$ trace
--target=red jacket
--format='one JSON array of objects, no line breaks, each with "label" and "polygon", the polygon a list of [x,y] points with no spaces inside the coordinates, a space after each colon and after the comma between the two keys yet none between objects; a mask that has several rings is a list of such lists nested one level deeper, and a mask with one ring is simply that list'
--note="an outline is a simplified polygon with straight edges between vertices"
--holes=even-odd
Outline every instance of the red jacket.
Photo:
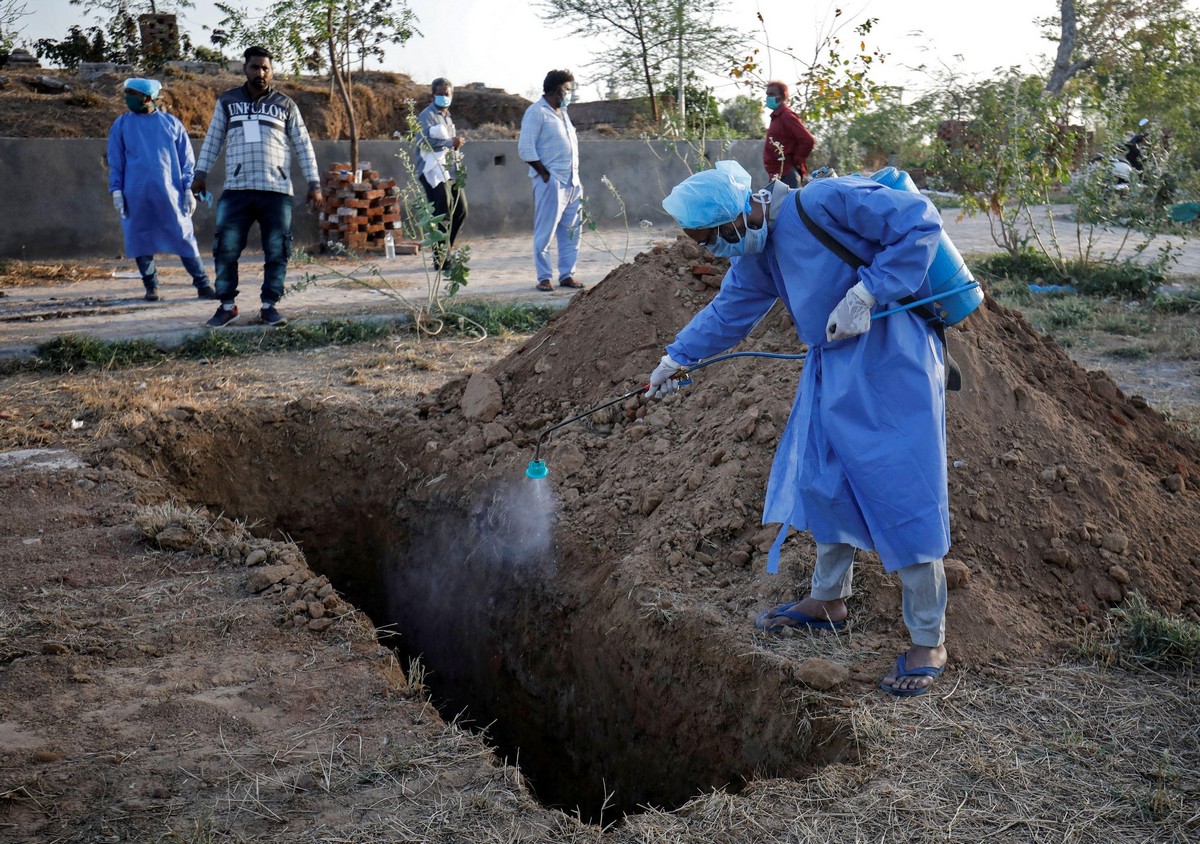
[{"label": "red jacket", "polygon": [[769,177],[777,178],[796,169],[801,179],[807,175],[806,159],[814,148],[814,138],[792,110],[785,103],[771,113],[771,118],[766,137],[763,155],[764,167]]}]

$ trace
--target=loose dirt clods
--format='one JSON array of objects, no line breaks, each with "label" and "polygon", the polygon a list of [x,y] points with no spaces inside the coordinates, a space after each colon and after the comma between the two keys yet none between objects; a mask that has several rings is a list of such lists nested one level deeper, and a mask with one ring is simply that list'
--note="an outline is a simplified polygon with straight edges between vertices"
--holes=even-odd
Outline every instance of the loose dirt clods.
[{"label": "loose dirt clods", "polygon": [[[18,840],[204,840],[749,841],[860,837],[866,840],[1002,840],[1187,841],[1200,832],[1192,806],[1200,763],[1196,696],[1163,679],[1059,665],[1081,630],[1134,592],[1171,613],[1197,619],[1200,494],[1187,482],[1200,468],[1200,450],[1100,372],[1084,372],[1018,317],[990,301],[950,338],[967,387],[948,401],[954,543],[949,625],[952,667],[933,695],[903,704],[874,690],[903,643],[897,582],[863,554],[849,628],[835,635],[764,637],[752,629],[755,612],[804,588],[814,551],[804,535],[788,540],[781,577],[761,570],[775,529],[758,524],[774,444],[787,419],[801,363],[740,359],[705,369],[685,393],[649,405],[638,398],[555,432],[542,447],[550,477],[530,482],[522,474],[543,429],[640,384],[678,328],[713,295],[695,248],[681,240],[640,256],[588,290],[537,335],[475,363],[410,373],[381,400],[343,350],[108,375],[103,384],[10,378],[4,395],[18,397],[4,447],[69,445],[86,467],[0,472],[6,506],[0,603],[0,830]],[[774,312],[757,327],[746,349],[800,352],[785,314]],[[535,506],[516,494],[548,490],[557,502],[551,543],[524,545]],[[453,719],[464,704],[500,754]],[[153,384],[126,396],[126,379]]]}]

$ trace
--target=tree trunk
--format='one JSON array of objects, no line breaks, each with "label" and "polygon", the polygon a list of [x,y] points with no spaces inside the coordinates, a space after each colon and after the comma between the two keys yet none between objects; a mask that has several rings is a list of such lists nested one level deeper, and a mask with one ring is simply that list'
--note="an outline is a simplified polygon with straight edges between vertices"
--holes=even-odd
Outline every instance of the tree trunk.
[{"label": "tree trunk", "polygon": [[649,95],[653,122],[657,125],[661,118],[654,85],[653,76],[651,72],[647,47],[647,37],[644,30],[644,21],[638,19],[636,23],[637,34],[644,77]]},{"label": "tree trunk", "polygon": [[329,34],[328,47],[331,65],[331,72],[347,116],[350,144],[350,170],[356,170],[358,165],[358,145],[359,139],[354,110],[347,79],[343,75],[337,54],[336,43],[333,26],[333,12],[331,7],[328,18]]},{"label": "tree trunk", "polygon": [[1093,60],[1089,59],[1079,62],[1072,63],[1071,58],[1075,48],[1077,33],[1077,19],[1074,0],[1061,0],[1061,35],[1054,65],[1045,87],[1045,92],[1053,96],[1059,95],[1067,82],[1080,71],[1093,65]]}]

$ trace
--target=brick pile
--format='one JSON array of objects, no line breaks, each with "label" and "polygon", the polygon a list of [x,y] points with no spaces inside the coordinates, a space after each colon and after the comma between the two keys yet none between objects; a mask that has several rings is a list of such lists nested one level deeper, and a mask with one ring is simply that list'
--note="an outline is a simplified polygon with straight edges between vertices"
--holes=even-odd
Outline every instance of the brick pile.
[{"label": "brick pile", "polygon": [[399,190],[393,178],[381,178],[377,171],[371,169],[370,162],[360,162],[359,172],[351,171],[349,163],[334,163],[323,176],[322,187],[325,198],[320,224],[323,242],[327,248],[342,247],[353,252],[383,252],[387,232],[392,231],[397,254],[417,254],[420,243],[400,240],[401,211]]}]

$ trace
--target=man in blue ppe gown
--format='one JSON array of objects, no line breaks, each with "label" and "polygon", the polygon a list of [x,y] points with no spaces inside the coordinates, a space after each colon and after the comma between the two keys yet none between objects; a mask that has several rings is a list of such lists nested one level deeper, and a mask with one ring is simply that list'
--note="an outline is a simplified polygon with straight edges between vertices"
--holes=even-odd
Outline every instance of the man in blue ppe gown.
[{"label": "man in blue ppe gown", "polygon": [[143,280],[146,301],[159,301],[159,280],[154,261],[155,253],[177,254],[191,277],[200,299],[216,299],[216,293],[206,274],[195,237],[191,217],[197,204],[190,191],[195,163],[194,153],[185,128],[177,118],[158,109],[156,102],[163,86],[156,79],[130,78],[124,82],[124,96],[128,112],[117,118],[110,130],[108,140],[109,189],[124,232],[126,254],[135,259]]},{"label": "man in blue ppe gown", "polygon": [[[930,296],[926,276],[942,233],[939,215],[927,198],[856,176],[815,180],[798,192],[778,182],[752,197],[749,175],[735,162],[719,162],[716,169],[695,174],[675,188],[662,204],[690,237],[732,262],[717,296],[680,331],[650,379],[649,395],[660,396],[676,389],[673,373],[738,344],[778,300],[786,307],[808,352],[789,421],[777,449],[768,486],[762,522],[783,524],[767,568],[776,570],[780,546],[790,527],[809,531],[818,546],[810,595],[761,613],[756,625],[770,633],[787,627],[820,630],[837,629],[846,624],[855,548],[876,550],[886,569],[898,574],[902,583],[903,616],[912,642],[880,685],[886,692],[906,696],[922,694],[944,670],[946,589],[943,560],[950,544],[946,464],[944,350],[935,330],[909,310],[872,323],[871,313],[910,295]],[[866,264],[856,270],[825,246],[800,218],[799,197],[810,219]]]}]

